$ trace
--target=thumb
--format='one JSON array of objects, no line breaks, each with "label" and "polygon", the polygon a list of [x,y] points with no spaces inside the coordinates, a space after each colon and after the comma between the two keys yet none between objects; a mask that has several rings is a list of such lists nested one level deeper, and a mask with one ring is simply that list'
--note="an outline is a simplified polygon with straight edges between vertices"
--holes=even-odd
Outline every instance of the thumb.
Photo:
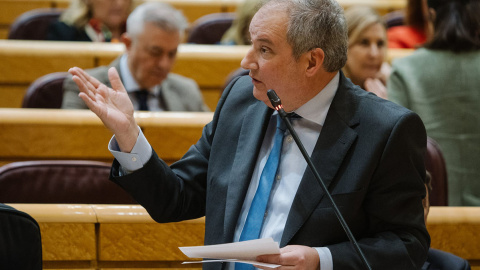
[{"label": "thumb", "polygon": [[115,67],[111,67],[108,71],[108,77],[113,89],[116,91],[125,92],[127,92],[126,91],[121,80],[119,75]]}]

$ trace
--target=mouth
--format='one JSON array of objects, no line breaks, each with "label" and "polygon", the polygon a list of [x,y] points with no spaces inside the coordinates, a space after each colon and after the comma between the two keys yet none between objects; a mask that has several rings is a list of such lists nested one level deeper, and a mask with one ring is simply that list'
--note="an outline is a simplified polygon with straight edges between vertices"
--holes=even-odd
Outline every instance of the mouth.
[{"label": "mouth", "polygon": [[364,65],[364,69],[377,70],[381,69],[380,68],[380,65],[374,64],[366,64],[368,65]]},{"label": "mouth", "polygon": [[251,77],[252,81],[252,82],[254,85],[257,84],[261,83],[261,81],[257,79],[250,73],[249,76]]}]

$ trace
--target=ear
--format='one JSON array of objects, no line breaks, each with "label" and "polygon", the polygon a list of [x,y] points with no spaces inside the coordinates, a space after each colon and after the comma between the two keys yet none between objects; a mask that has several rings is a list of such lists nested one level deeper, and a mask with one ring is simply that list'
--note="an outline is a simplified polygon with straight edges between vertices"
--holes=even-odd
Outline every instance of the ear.
[{"label": "ear", "polygon": [[431,22],[435,22],[436,16],[436,11],[432,8],[428,8],[428,15]]},{"label": "ear", "polygon": [[126,47],[126,51],[129,51],[132,45],[132,38],[128,35],[129,34],[125,32],[125,33],[122,34],[120,38],[121,42],[124,43],[125,47]]},{"label": "ear", "polygon": [[323,70],[323,64],[325,55],[323,50],[320,48],[316,48],[306,53],[308,64],[305,72],[308,77],[315,75],[318,71]]}]

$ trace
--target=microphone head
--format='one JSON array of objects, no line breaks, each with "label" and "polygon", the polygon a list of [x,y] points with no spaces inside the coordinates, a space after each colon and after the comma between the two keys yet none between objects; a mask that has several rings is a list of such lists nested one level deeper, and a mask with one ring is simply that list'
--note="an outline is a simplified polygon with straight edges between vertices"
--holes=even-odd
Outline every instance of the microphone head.
[{"label": "microphone head", "polygon": [[278,111],[282,106],[281,101],[277,94],[276,93],[273,89],[270,89],[267,91],[267,95],[273,107]]}]

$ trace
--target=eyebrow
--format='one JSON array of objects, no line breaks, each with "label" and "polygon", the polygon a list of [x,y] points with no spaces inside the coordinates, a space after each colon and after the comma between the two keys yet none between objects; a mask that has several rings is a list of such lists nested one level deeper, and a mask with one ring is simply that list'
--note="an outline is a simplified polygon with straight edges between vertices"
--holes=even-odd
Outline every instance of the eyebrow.
[{"label": "eyebrow", "polygon": [[260,38],[255,41],[266,43],[270,45],[273,45],[273,43],[270,39],[264,38]]}]

